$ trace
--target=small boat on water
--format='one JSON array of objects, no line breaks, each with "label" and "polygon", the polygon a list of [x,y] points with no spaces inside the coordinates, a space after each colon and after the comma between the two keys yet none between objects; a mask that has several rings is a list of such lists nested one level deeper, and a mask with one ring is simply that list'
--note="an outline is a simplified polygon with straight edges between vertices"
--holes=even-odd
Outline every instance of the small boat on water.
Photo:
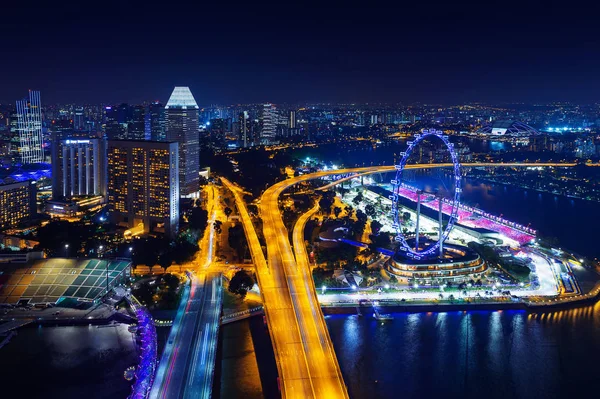
[{"label": "small boat on water", "polygon": [[383,321],[392,320],[393,318],[391,315],[387,314],[380,314],[376,307],[374,310],[373,316],[376,320]]}]

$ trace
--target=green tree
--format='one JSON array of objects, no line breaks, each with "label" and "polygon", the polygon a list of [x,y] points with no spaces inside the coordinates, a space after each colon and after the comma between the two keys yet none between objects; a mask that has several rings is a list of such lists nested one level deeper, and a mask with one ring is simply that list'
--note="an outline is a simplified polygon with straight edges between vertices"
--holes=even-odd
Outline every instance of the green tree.
[{"label": "green tree", "polygon": [[139,301],[145,305],[151,305],[153,304],[153,300],[154,290],[147,282],[140,284],[139,288],[134,291],[134,295]]},{"label": "green tree", "polygon": [[208,220],[208,212],[200,207],[194,207],[191,211],[190,217],[189,218],[189,222],[190,228],[197,230],[203,231],[206,227]]},{"label": "green tree", "polygon": [[342,212],[342,209],[339,207],[334,207],[333,212],[336,218],[338,218],[340,213]]},{"label": "green tree", "polygon": [[362,193],[360,193],[354,197],[353,202],[356,205],[360,204],[364,199]]},{"label": "green tree", "polygon": [[345,206],[344,210],[346,211],[347,216],[351,218],[354,212],[353,208],[350,206]]},{"label": "green tree", "polygon": [[371,223],[371,231],[372,231],[374,235],[378,235],[380,231],[383,226],[379,221],[375,220],[374,219]]},{"label": "green tree", "polygon": [[243,226],[240,224],[236,224],[235,226],[231,226],[228,231],[228,243],[231,248],[235,250],[238,257],[240,260],[244,256],[247,245],[246,238],[243,230]]},{"label": "green tree", "polygon": [[374,217],[376,213],[376,209],[375,208],[372,204],[369,204],[365,206],[365,213],[370,217]]},{"label": "green tree", "polygon": [[170,273],[167,273],[162,276],[162,280],[166,287],[168,287],[168,290],[175,291],[178,287],[180,283],[180,282],[179,278],[175,275]]},{"label": "green tree", "polygon": [[323,194],[319,201],[319,205],[322,211],[328,214],[331,210],[331,208],[334,203],[334,198],[335,194],[332,192],[327,192],[323,193]]},{"label": "green tree", "polygon": [[240,270],[233,276],[229,283],[228,290],[233,293],[240,296],[243,299],[246,295],[248,290],[252,289],[255,283],[255,282],[251,275],[244,270]]}]

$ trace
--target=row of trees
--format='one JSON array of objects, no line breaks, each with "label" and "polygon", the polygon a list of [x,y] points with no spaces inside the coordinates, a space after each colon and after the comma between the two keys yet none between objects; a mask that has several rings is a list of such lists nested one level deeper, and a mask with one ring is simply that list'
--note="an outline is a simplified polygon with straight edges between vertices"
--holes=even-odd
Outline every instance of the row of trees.
[{"label": "row of trees", "polygon": [[151,309],[176,309],[179,302],[179,293],[180,279],[175,275],[167,273],[160,276],[155,279],[149,279],[136,284],[136,288],[134,288],[133,295],[142,303]]},{"label": "row of trees", "polygon": [[150,266],[158,264],[165,268],[171,265],[172,263],[181,264],[191,261],[194,257],[199,249],[197,244],[185,238],[179,238],[175,242],[170,243],[160,238],[147,237],[147,238],[134,240],[132,244],[132,262],[134,266],[140,264]]}]

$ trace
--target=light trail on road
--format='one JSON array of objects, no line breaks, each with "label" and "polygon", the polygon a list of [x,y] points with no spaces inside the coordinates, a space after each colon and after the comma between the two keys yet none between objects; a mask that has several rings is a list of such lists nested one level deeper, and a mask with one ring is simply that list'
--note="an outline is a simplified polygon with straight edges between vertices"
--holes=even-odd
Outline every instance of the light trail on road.
[{"label": "light trail on road", "polygon": [[210,398],[215,364],[222,303],[222,276],[220,272],[209,271],[214,258],[215,248],[215,234],[213,223],[223,213],[219,203],[215,198],[215,187],[210,184],[207,188],[207,207],[210,217],[202,239],[199,243],[200,250],[195,260],[184,266],[188,271],[191,286],[186,286],[172,327],[160,361],[156,378],[149,395],[151,399],[192,398]]},{"label": "light trail on road", "polygon": [[[299,267],[292,251],[287,231],[284,225],[279,208],[279,198],[283,191],[297,183],[333,175],[354,174],[347,179],[369,174],[395,171],[395,165],[370,167],[352,168],[318,172],[287,179],[268,188],[261,197],[260,212],[263,223],[263,232],[267,246],[268,264],[265,259],[254,227],[241,194],[243,190],[222,177],[222,182],[234,195],[253,259],[256,265],[258,278],[281,381],[282,397],[315,398],[324,398],[349,397],[347,392],[329,335],[320,310],[312,279],[305,267]],[[573,166],[576,164],[538,163],[470,163],[461,165],[465,167],[532,167],[536,166],[561,167]],[[454,166],[449,164],[425,164],[407,165],[406,169],[428,169]],[[328,186],[339,184],[340,179]]]}]

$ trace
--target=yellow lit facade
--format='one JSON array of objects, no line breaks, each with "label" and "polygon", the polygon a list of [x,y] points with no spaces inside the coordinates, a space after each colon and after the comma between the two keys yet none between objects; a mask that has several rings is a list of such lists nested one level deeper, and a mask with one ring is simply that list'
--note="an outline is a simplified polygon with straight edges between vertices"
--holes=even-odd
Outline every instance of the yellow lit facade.
[{"label": "yellow lit facade", "polygon": [[112,220],[127,227],[133,227],[143,223],[145,232],[160,232],[170,237],[177,233],[179,216],[178,147],[177,143],[171,142],[138,141],[128,140],[115,140],[108,142],[108,199],[109,213]]},{"label": "yellow lit facade", "polygon": [[0,185],[0,229],[4,229],[18,226],[21,223],[31,218],[36,212],[35,193],[36,189],[34,184],[30,181],[9,184]]}]

